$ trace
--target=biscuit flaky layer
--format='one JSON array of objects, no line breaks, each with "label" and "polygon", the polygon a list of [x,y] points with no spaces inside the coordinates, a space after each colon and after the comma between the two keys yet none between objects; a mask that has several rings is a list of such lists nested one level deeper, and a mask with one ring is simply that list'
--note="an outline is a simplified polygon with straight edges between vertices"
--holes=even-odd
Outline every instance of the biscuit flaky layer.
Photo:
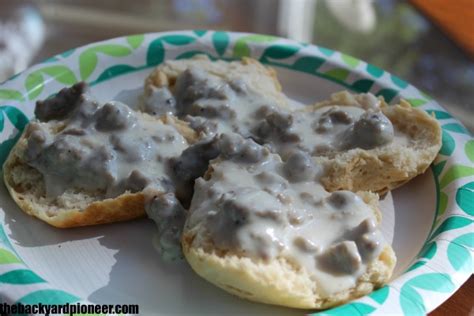
[{"label": "biscuit flaky layer", "polygon": [[[25,151],[27,146],[26,129],[25,130],[5,161],[3,169],[4,182],[10,194],[16,203],[24,212],[41,220],[55,227],[64,228],[102,224],[122,221],[126,221],[145,216],[145,197],[143,192],[132,193],[126,192],[114,198],[105,198],[101,192],[89,192],[82,190],[68,190],[56,198],[45,198],[46,191],[44,179],[40,172],[28,165],[25,161]],[[160,120],[167,124],[172,125],[191,143],[195,140],[196,136],[193,130],[188,127],[186,123],[172,117],[156,118],[143,114],[149,120]],[[49,127],[54,130],[54,123]]]},{"label": "biscuit flaky layer", "polygon": [[[441,147],[441,129],[438,122],[424,111],[411,107],[409,103],[404,100],[395,105],[388,105],[381,99],[381,110],[389,119],[397,131],[409,140],[409,144],[405,146],[394,142],[387,145],[368,150],[357,148],[328,157],[318,157],[319,162],[325,165],[327,171],[322,181],[326,189],[330,191],[342,190],[361,191],[369,191],[383,194],[402,185],[417,176],[425,172],[436,157]],[[315,105],[314,109],[328,105],[357,106],[354,95],[344,91],[332,95],[330,99]]]},{"label": "biscuit flaky layer", "polygon": [[[384,285],[389,281],[396,263],[395,254],[391,246],[387,245],[376,259],[368,264],[366,272],[359,277],[355,286],[346,290],[341,291],[329,297],[322,297],[318,292],[318,284],[314,282],[304,268],[296,266],[281,256],[271,261],[257,260],[252,258],[244,257],[228,252],[218,251],[208,237],[208,233],[203,226],[196,226],[184,232],[182,242],[184,255],[194,271],[206,280],[227,291],[242,298],[257,302],[303,309],[322,309],[342,304],[353,299],[363,296]],[[358,192],[361,197],[372,209],[380,222],[381,216],[378,206],[378,198],[376,194],[365,192]]]}]

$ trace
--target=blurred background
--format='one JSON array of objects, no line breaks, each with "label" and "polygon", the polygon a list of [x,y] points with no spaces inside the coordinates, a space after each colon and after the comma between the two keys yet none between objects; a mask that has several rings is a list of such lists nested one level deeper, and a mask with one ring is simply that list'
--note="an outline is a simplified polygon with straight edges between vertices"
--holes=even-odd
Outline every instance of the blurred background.
[{"label": "blurred background", "polygon": [[17,73],[34,63],[66,50],[92,42],[128,34],[183,29],[220,29],[272,34],[312,43],[347,53],[387,70],[408,81],[434,97],[473,132],[474,130],[474,2],[470,0],[449,1],[445,0],[414,0],[410,1],[390,0],[212,0],[171,0],[163,1],[141,0],[128,1],[108,0],[41,0],[33,1],[11,0],[0,0],[0,82]]}]

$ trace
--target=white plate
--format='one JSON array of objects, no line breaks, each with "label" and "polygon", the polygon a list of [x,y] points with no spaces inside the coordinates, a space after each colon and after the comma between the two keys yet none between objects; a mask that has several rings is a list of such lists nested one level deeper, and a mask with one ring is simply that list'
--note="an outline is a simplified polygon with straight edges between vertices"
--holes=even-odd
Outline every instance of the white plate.
[{"label": "white plate", "polygon": [[[92,84],[92,91],[102,102],[115,98],[133,103],[145,77],[152,68],[166,59],[187,58],[197,53],[206,53],[214,58],[229,59],[250,56],[276,68],[285,93],[296,100],[307,104],[327,98],[330,93],[344,89],[381,95],[392,102],[403,96],[413,105],[433,113],[443,126],[443,146],[432,168],[403,187],[394,191],[383,200],[383,233],[393,245],[398,261],[391,283],[367,296],[340,307],[325,311],[320,314],[425,314],[439,305],[458,289],[473,271],[472,265],[474,198],[474,142],[465,128],[428,96],[402,80],[374,66],[347,55],[324,48],[269,36],[216,31],[179,31],[124,37],[88,45],[56,56],[31,68],[0,85],[0,157],[2,163],[33,111],[35,101],[49,96],[65,86],[84,80]],[[65,230],[53,228],[23,213],[13,202],[3,185],[0,190],[0,259],[0,298],[9,303],[61,303],[83,301],[107,304],[139,304],[141,314],[208,314],[212,313],[255,314],[289,314],[302,315],[303,311],[251,303],[229,295],[196,276],[185,263],[171,264],[162,262],[152,246],[153,223],[146,219],[123,223]]]}]

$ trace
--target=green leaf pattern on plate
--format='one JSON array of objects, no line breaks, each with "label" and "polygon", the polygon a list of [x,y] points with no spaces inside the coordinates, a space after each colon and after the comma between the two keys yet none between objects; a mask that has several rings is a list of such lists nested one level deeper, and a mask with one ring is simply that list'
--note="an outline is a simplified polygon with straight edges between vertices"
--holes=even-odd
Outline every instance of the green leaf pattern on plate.
[{"label": "green leaf pattern on plate", "polygon": [[445,130],[451,131],[456,133],[460,133],[464,134],[469,135],[469,133],[466,129],[465,127],[458,123],[450,123],[445,125],[444,125],[441,127]]},{"label": "green leaf pattern on plate", "polygon": [[384,71],[376,66],[371,64],[367,64],[366,69],[369,74],[376,78],[377,78],[381,77],[384,73]]},{"label": "green leaf pattern on plate", "polygon": [[355,68],[359,65],[360,61],[360,60],[352,56],[344,54],[341,54],[341,58],[345,64],[349,66],[351,68]]},{"label": "green leaf pattern on plate", "polygon": [[383,304],[387,299],[389,295],[389,288],[388,286],[384,286],[384,287],[377,290],[371,293],[369,296],[370,297],[379,304]]},{"label": "green leaf pattern on plate", "polygon": [[467,141],[464,148],[466,156],[467,156],[470,161],[474,163],[474,140],[472,139],[468,141]]},{"label": "green leaf pattern on plate", "polygon": [[318,47],[318,50],[323,54],[328,57],[334,54],[335,52],[335,51],[328,48],[322,47]]},{"label": "green leaf pattern on plate", "polygon": [[17,263],[21,263],[21,260],[11,251],[4,249],[0,249],[0,265],[7,264]]},{"label": "green leaf pattern on plate", "polygon": [[408,83],[397,76],[393,75],[390,76],[390,77],[393,83],[400,88],[404,89],[405,88],[408,86]]},{"label": "green leaf pattern on plate", "polygon": [[422,251],[420,255],[421,255],[421,258],[428,259],[428,260],[433,258],[435,255],[437,251],[437,246],[435,242],[428,243],[425,247],[426,250]]},{"label": "green leaf pattern on plate", "polygon": [[54,80],[62,84],[67,85],[71,85],[77,82],[77,78],[71,69],[66,66],[62,65],[56,65],[52,66],[47,66],[34,71],[27,76],[24,84],[26,89],[28,92],[28,97],[31,101],[35,99],[42,93],[45,82],[45,74],[51,78],[48,80]]},{"label": "green leaf pattern on plate", "polygon": [[441,178],[440,183],[440,188],[442,189],[448,185],[452,182],[460,178],[466,177],[474,175],[474,166],[470,166],[462,165],[458,164],[460,165],[454,165],[449,168]]},{"label": "green leaf pattern on plate", "polygon": [[432,169],[436,178],[438,178],[442,172],[446,164],[447,160],[444,160],[438,163],[432,165]]},{"label": "green leaf pattern on plate", "polygon": [[260,61],[264,63],[268,61],[270,59],[285,59],[290,57],[296,54],[300,49],[301,48],[297,46],[283,45],[272,45],[265,49],[262,56],[261,55]]},{"label": "green leaf pattern on plate", "polygon": [[325,60],[319,57],[313,56],[305,56],[300,58],[294,62],[291,68],[297,71],[303,72],[305,73],[316,74],[319,67],[321,67],[325,61]]},{"label": "green leaf pattern on plate", "polygon": [[473,220],[469,218],[455,215],[446,219],[434,232],[431,236],[430,240],[436,239],[435,238],[442,233],[452,230],[457,229],[464,227],[473,223]]},{"label": "green leaf pattern on plate", "polygon": [[369,79],[360,79],[351,84],[352,90],[362,93],[364,93],[369,92],[373,85],[374,85],[374,81]]},{"label": "green leaf pattern on plate", "polygon": [[117,65],[110,67],[103,71],[93,83],[97,83],[108,80],[109,78],[113,78],[123,74],[125,74],[136,70],[136,68],[128,65]]},{"label": "green leaf pattern on plate", "polygon": [[[444,111],[434,110],[428,110],[427,112],[432,115],[434,115],[435,118],[439,120],[448,119],[453,117],[448,113]],[[423,103],[423,104],[427,102],[427,101]],[[413,104],[412,105],[413,107]]]},{"label": "green leaf pattern on plate", "polygon": [[14,136],[3,141],[0,145],[0,165],[2,165],[6,159],[11,149],[17,141],[21,134],[20,134],[28,122],[28,119],[24,113],[18,108],[9,105],[0,106],[0,133],[4,128],[5,115],[11,123],[18,131]]},{"label": "green leaf pattern on plate", "polygon": [[[424,291],[447,293],[456,288],[447,273],[427,273],[422,267],[442,256],[446,255],[452,270],[465,273],[472,269],[472,249],[473,233],[466,233],[466,227],[472,227],[474,180],[474,166],[468,162],[474,162],[474,140],[458,141],[470,135],[461,124],[453,122],[452,116],[437,106],[430,96],[414,88],[404,81],[375,66],[348,55],[336,53],[324,47],[316,47],[316,53],[307,54],[305,49],[314,49],[314,46],[293,42],[283,41],[273,36],[250,34],[238,35],[223,31],[196,30],[191,32],[180,32],[157,34],[155,38],[136,35],[100,43],[59,54],[47,64],[42,64],[37,68],[9,80],[23,80],[14,90],[11,85],[0,88],[0,101],[14,101],[20,103],[18,107],[3,104],[0,108],[0,130],[4,129],[4,123],[7,118],[20,132],[28,121],[27,117],[18,109],[23,107],[22,101],[38,99],[49,81],[55,81],[63,85],[70,85],[81,79],[96,84],[132,72],[155,66],[166,60],[168,47],[181,46],[176,58],[181,59],[204,53],[213,59],[230,54],[234,59],[250,55],[266,64],[282,67],[328,79],[343,87],[358,92],[374,91],[376,95],[384,97],[388,103],[400,93],[414,107],[426,108],[437,120],[452,120],[443,122],[443,141],[440,153],[444,156],[431,168],[439,184],[437,218],[439,222],[413,265],[409,269],[414,276],[402,285],[400,295],[394,291],[392,295],[398,295],[400,305],[405,315],[426,314]],[[23,263],[12,250],[5,234],[0,234],[0,263],[6,267],[10,265],[17,267],[0,275],[0,283],[32,286],[37,283],[45,284],[44,280],[27,268],[17,268]],[[385,286],[369,295],[372,301],[357,301],[319,313],[323,315],[370,314],[386,303],[390,292],[389,287]],[[31,291],[16,301],[24,303],[41,302],[76,302],[80,298],[65,292],[53,289],[37,289]],[[146,52],[142,65],[130,65],[125,58],[139,47]],[[3,162],[10,149],[19,137],[18,132],[14,137],[3,141],[0,145],[0,162]],[[208,40],[216,55],[207,53],[205,49],[192,45],[198,40],[203,42]],[[101,56],[111,57],[109,67],[99,72],[97,68]],[[445,239],[451,239],[446,252],[440,250],[436,242],[440,235]],[[451,207],[455,201],[465,216],[451,215]],[[354,67],[365,74],[355,79],[352,75]],[[451,184],[462,179],[462,186],[453,191]],[[452,160],[459,153],[467,158],[461,161]],[[255,45],[260,46],[263,50],[254,49]]]},{"label": "green leaf pattern on plate", "polygon": [[102,44],[87,49],[80,54],[79,57],[80,75],[82,80],[87,80],[96,68],[98,61],[98,54],[106,55],[112,57],[121,57],[129,55],[132,53],[132,50],[128,47],[116,44]]},{"label": "green leaf pattern on plate", "polygon": [[454,139],[449,133],[444,130],[442,130],[442,146],[440,150],[440,152],[442,155],[449,156],[453,153],[455,149],[456,143]]},{"label": "green leaf pattern on plate", "polygon": [[[5,114],[16,129],[21,132],[29,121],[25,114],[15,107],[6,105],[8,106],[0,106],[0,112]],[[2,128],[1,127],[0,131],[4,129]]]},{"label": "green leaf pattern on plate", "polygon": [[417,261],[409,267],[406,271],[407,272],[409,272],[417,269],[425,265],[428,261],[426,260],[421,260]]},{"label": "green leaf pattern on plate", "polygon": [[445,192],[441,191],[439,193],[439,203],[437,212],[437,216],[438,218],[444,215],[446,211],[448,203],[448,196]]},{"label": "green leaf pattern on plate", "polygon": [[10,271],[0,275],[0,283],[15,284],[25,284],[44,283],[45,281],[35,273],[33,271],[26,269],[20,269],[16,270]]},{"label": "green leaf pattern on plate", "polygon": [[64,52],[57,55],[58,56],[60,56],[64,58],[68,57],[73,54],[76,50],[77,49],[71,49],[69,50],[68,50]]},{"label": "green leaf pattern on plate", "polygon": [[457,189],[456,196],[456,201],[459,206],[467,215],[474,216],[474,182],[470,182]]},{"label": "green leaf pattern on plate", "polygon": [[24,99],[22,93],[16,90],[10,89],[0,89],[0,100],[8,100],[23,101]]},{"label": "green leaf pattern on plate", "polygon": [[39,290],[26,295],[15,303],[29,304],[30,305],[42,303],[42,304],[55,305],[63,305],[67,303],[72,303],[76,302],[80,300],[79,298],[75,296],[60,290],[48,289],[43,290]]},{"label": "green leaf pattern on plate", "polygon": [[394,89],[387,88],[383,88],[385,89],[382,89],[376,93],[377,96],[381,96],[384,97],[385,101],[390,102],[394,97],[398,95],[399,91]]},{"label": "green leaf pattern on plate", "polygon": [[423,266],[431,259],[435,256],[438,249],[436,242],[435,243],[434,241],[427,244],[425,244],[419,255],[419,260],[417,261],[406,270],[406,272],[412,271],[417,269]]},{"label": "green leaf pattern on plate", "polygon": [[273,42],[277,40],[277,38],[273,36],[255,34],[253,35],[244,36],[236,40],[233,50],[233,58],[250,57],[251,53],[249,45],[251,43],[268,43]]},{"label": "green leaf pattern on plate", "polygon": [[451,241],[447,249],[448,259],[453,268],[457,271],[462,270],[468,273],[473,274],[473,263],[471,251],[473,250],[474,246],[474,233],[468,233],[458,237]]},{"label": "green leaf pattern on plate", "polygon": [[426,311],[423,298],[416,289],[420,289],[428,291],[447,293],[453,291],[454,285],[448,274],[438,273],[426,273],[414,277],[408,281],[401,287],[400,296],[400,304],[405,315],[424,315]]},{"label": "green leaf pattern on plate", "polygon": [[191,36],[185,35],[165,35],[154,40],[149,44],[147,53],[146,62],[146,66],[155,66],[160,64],[164,59],[165,54],[165,50],[164,43],[171,45],[180,46],[186,45],[195,42],[196,38]]},{"label": "green leaf pattern on plate", "polygon": [[173,45],[180,46],[187,45],[194,42],[196,39],[196,38],[191,36],[185,35],[167,35],[160,38],[162,41],[168,44]]},{"label": "green leaf pattern on plate", "polygon": [[130,46],[134,49],[137,49],[143,43],[144,39],[145,38],[143,34],[137,34],[139,35],[134,35],[126,37],[126,40]]},{"label": "green leaf pattern on plate", "polygon": [[350,73],[349,70],[342,68],[335,68],[325,72],[325,75],[330,78],[337,81],[343,81],[348,77]]},{"label": "green leaf pattern on plate", "polygon": [[204,36],[207,32],[207,30],[194,30],[193,33],[200,37]]},{"label": "green leaf pattern on plate", "polygon": [[417,288],[429,291],[444,292],[449,292],[453,289],[453,284],[449,275],[441,273],[428,273],[416,276],[405,283],[407,285]]},{"label": "green leaf pattern on plate", "polygon": [[417,98],[409,98],[408,97],[407,102],[409,102],[412,107],[418,107],[423,105],[427,103],[428,101],[423,99]]},{"label": "green leaf pattern on plate", "polygon": [[229,44],[229,36],[227,32],[223,32],[219,31],[213,34],[212,39],[213,45],[216,51],[219,55],[224,55],[225,52]]},{"label": "green leaf pattern on plate", "polygon": [[151,42],[148,47],[147,56],[146,62],[148,66],[152,66],[160,64],[164,59],[164,47],[161,39],[159,38]]},{"label": "green leaf pattern on plate", "polygon": [[375,311],[375,307],[372,306],[365,303],[360,303],[356,302],[358,303],[353,303],[347,304],[327,310],[326,311],[314,314],[315,315],[321,316],[330,315],[367,315]]}]

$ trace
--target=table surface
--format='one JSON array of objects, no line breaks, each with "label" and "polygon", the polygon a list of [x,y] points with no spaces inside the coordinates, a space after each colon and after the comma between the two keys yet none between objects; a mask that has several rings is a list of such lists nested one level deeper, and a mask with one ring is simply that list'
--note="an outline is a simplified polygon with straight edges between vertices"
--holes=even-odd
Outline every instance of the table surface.
[{"label": "table surface", "polygon": [[[31,63],[40,61],[57,53],[92,42],[128,34],[179,29],[208,28],[271,34],[293,38],[341,51],[367,61],[408,81],[434,97],[447,109],[464,123],[469,130],[474,131],[474,63],[469,54],[443,33],[442,29],[432,23],[408,2],[395,0],[359,1],[361,13],[357,18],[337,14],[333,6],[322,0],[302,0],[293,6],[289,5],[291,0],[193,0],[154,1],[150,0],[120,1],[69,0],[32,1],[17,0],[0,3],[0,18],[7,18],[22,6],[31,6],[42,15],[46,28],[46,42]],[[472,276],[462,288],[430,315],[474,315],[474,280]],[[469,10],[473,10],[474,4],[471,0]],[[466,24],[474,30],[473,22]],[[345,8],[336,8],[339,13]]]},{"label": "table surface", "polygon": [[458,316],[462,316],[466,315],[473,316],[474,314],[474,276],[471,276],[469,280],[455,293],[453,295],[450,299],[445,302],[434,311],[429,314],[431,316],[443,316],[447,315]]}]

